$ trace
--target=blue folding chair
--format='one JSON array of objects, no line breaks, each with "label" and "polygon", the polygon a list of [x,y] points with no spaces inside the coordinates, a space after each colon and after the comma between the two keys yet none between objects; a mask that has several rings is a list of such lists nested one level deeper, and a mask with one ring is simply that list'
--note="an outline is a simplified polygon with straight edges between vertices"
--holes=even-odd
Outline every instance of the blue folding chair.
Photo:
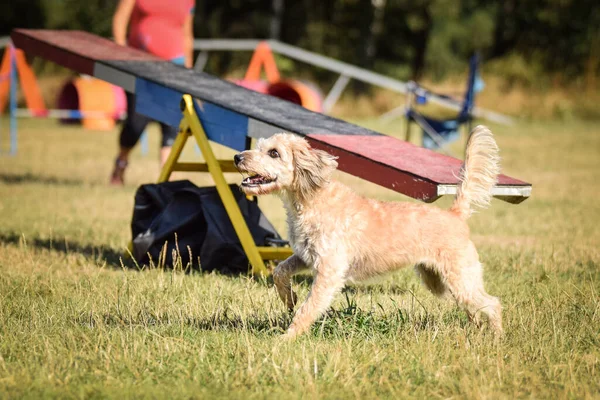
[{"label": "blue folding chair", "polygon": [[448,144],[460,138],[459,129],[461,125],[467,124],[469,132],[471,130],[472,116],[475,93],[481,90],[483,83],[478,74],[478,70],[479,56],[476,54],[470,58],[469,69],[469,75],[466,94],[463,100],[461,109],[456,118],[450,119],[438,119],[426,116],[417,111],[413,106],[426,104],[429,96],[435,96],[455,100],[447,96],[433,93],[413,82],[409,82],[408,88],[409,92],[408,97],[408,102],[405,115],[407,120],[406,140],[410,141],[410,126],[413,121],[423,130],[423,139],[422,143],[423,147],[431,149],[443,149]]}]

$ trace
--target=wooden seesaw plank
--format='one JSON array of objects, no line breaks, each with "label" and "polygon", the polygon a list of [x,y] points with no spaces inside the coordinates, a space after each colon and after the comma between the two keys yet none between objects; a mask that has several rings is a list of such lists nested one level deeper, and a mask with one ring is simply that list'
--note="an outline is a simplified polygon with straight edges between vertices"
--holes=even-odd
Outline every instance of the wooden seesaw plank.
[{"label": "wooden seesaw plank", "polygon": [[[209,139],[237,150],[244,149],[247,135],[254,138],[267,137],[276,132],[286,131],[304,136],[315,146],[338,156],[341,170],[415,198],[431,202],[443,195],[454,193],[461,161],[322,114],[316,113],[286,101],[251,91],[203,72],[187,69],[156,58],[144,52],[118,45],[111,41],[80,31],[27,30],[17,29],[12,32],[11,37],[15,45],[29,54],[40,56],[81,73],[88,74],[120,86],[136,95],[136,110],[159,121],[177,126],[181,118],[179,102],[183,94],[189,94],[200,102],[199,115]],[[530,195],[532,185],[502,175],[494,193],[496,197],[515,203],[523,201]]]},{"label": "wooden seesaw plank", "polygon": [[[462,164],[461,160],[442,154],[387,136],[350,136],[310,134],[306,137],[313,147],[321,149],[337,156],[340,170],[396,191],[402,187],[401,193],[428,202],[434,201],[443,195],[452,195],[456,193],[456,184]],[[529,195],[532,186],[525,182],[501,174],[498,178],[498,184],[492,192],[494,196],[512,203],[523,202]]]}]

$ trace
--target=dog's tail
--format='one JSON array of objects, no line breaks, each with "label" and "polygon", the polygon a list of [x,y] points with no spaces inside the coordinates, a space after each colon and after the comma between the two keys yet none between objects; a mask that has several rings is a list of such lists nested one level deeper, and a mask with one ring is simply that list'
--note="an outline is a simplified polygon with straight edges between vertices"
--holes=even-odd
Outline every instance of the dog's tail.
[{"label": "dog's tail", "polygon": [[467,144],[465,158],[460,174],[460,180],[457,189],[457,193],[451,211],[459,215],[462,219],[466,220],[472,213],[472,205],[482,207],[488,206],[492,197],[491,191],[496,182],[500,170],[499,159],[499,150],[491,131],[483,125],[479,125],[473,129]]}]

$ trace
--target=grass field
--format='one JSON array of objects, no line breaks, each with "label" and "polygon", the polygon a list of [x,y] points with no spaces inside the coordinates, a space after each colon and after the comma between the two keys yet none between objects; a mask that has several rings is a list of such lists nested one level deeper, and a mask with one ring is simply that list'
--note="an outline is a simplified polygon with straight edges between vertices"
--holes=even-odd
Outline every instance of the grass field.
[{"label": "grass field", "polygon": [[[329,313],[315,325],[310,334],[290,344],[277,339],[290,320],[270,283],[250,278],[123,267],[120,259],[128,242],[134,190],[140,184],[154,181],[158,174],[155,129],[151,133],[151,156],[143,157],[136,151],[124,189],[107,186],[115,149],[116,133],[87,132],[46,121],[20,121],[19,156],[0,155],[0,398],[132,398],[550,398],[600,398],[600,128],[594,123],[527,122],[510,127],[492,126],[501,149],[505,173],[534,183],[533,197],[517,207],[498,201],[471,219],[473,237],[485,265],[488,292],[503,299],[506,336],[496,341],[489,331],[475,329],[449,299],[440,302],[423,289],[412,270],[403,270],[380,282],[347,288]],[[340,178],[364,194],[381,198],[407,200],[400,195],[340,174]],[[283,211],[277,199],[267,198],[260,204],[279,229],[284,230]],[[295,284],[303,297],[308,291],[309,279],[299,278]],[[360,122],[391,133],[400,129],[397,125],[382,127],[371,121]],[[7,128],[1,127],[3,151],[7,148]],[[441,199],[435,205],[448,208],[451,199]],[[186,157],[196,157],[192,147]]]}]

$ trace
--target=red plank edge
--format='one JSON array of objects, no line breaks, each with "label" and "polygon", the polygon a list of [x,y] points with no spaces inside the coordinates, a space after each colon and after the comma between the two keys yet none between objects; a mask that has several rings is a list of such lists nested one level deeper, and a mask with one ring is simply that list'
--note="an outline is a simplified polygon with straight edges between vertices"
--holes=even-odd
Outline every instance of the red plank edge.
[{"label": "red plank edge", "polygon": [[146,52],[128,47],[121,46],[110,40],[83,31],[14,29],[11,34],[11,39],[16,47],[22,50],[29,55],[38,56],[83,74],[93,75],[95,62],[105,60],[150,61],[159,61],[160,59]]},{"label": "red plank edge", "polygon": [[[431,203],[444,194],[448,194],[448,188],[457,185],[460,168],[462,164],[461,160],[431,151],[392,137],[385,136],[331,135],[310,134],[306,137],[312,146],[337,156],[340,170],[414,198]],[[513,203],[519,203],[528,197],[531,185],[525,182],[500,174],[495,190],[497,198]]]}]

